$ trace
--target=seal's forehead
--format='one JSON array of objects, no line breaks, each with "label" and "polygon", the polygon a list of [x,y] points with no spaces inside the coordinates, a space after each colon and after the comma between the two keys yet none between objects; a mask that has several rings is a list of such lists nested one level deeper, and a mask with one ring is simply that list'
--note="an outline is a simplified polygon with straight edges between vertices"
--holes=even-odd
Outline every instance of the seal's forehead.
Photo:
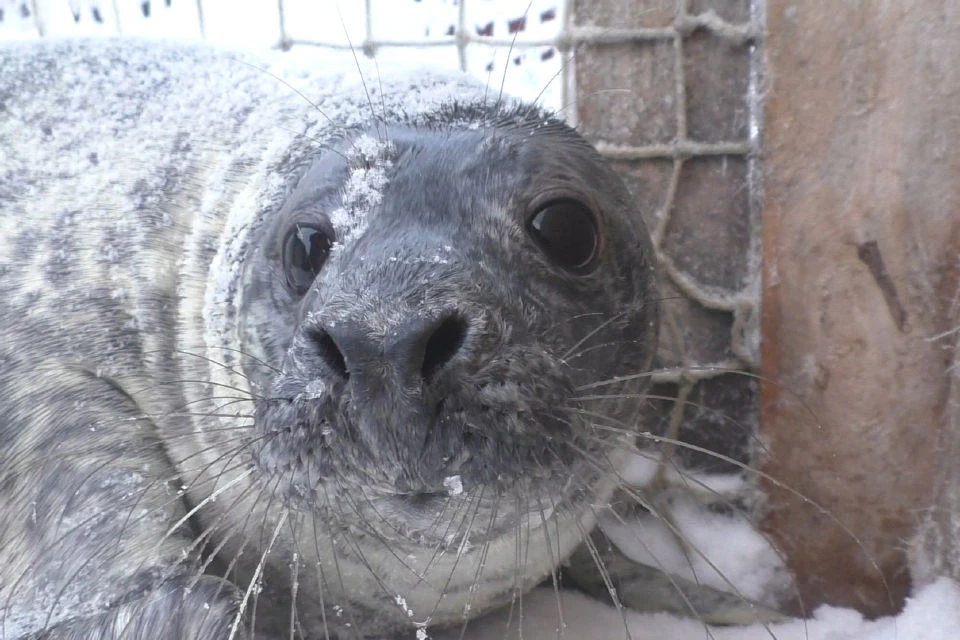
[{"label": "seal's forehead", "polygon": [[446,235],[462,225],[481,224],[493,215],[514,226],[534,204],[553,190],[555,197],[582,197],[596,203],[600,198],[587,195],[608,184],[611,174],[598,154],[579,134],[556,119],[536,108],[506,109],[483,103],[457,107],[446,122],[403,120],[386,125],[380,122],[344,135],[337,143],[319,150],[281,207],[280,227],[316,216],[330,220],[340,245],[347,245],[364,235],[371,225],[389,230],[397,224],[429,227],[435,236],[443,228]]},{"label": "seal's forehead", "polygon": [[413,170],[432,171],[421,176],[425,181],[465,172],[476,172],[480,176],[499,173],[515,176],[538,173],[541,168],[547,168],[559,161],[575,160],[586,164],[603,164],[597,152],[574,130],[548,114],[532,108],[523,111],[497,112],[489,104],[488,113],[478,112],[474,116],[439,127],[412,125],[393,126],[380,135],[381,141],[385,138],[394,146],[391,154],[399,170],[408,167]]},{"label": "seal's forehead", "polygon": [[511,202],[528,205],[548,190],[565,191],[567,197],[583,196],[605,186],[614,179],[614,175],[600,155],[574,130],[550,117],[537,114],[526,118],[498,118],[482,126],[435,129],[403,128],[391,132],[393,167],[389,174],[390,181],[413,191],[419,188],[426,192],[440,191],[465,201],[481,196],[507,206]]}]

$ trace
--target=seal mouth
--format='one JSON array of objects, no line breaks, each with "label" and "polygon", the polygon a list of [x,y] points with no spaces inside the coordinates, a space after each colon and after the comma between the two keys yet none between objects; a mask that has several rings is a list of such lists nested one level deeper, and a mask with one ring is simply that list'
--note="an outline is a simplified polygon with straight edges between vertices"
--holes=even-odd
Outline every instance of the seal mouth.
[{"label": "seal mouth", "polygon": [[394,515],[398,515],[417,529],[433,528],[444,519],[444,513],[451,509],[451,499],[447,494],[436,492],[421,492],[423,493],[403,494],[384,497],[379,500],[380,510]]},{"label": "seal mouth", "polygon": [[476,497],[466,497],[462,500],[443,493],[420,493],[418,494],[386,496],[369,501],[369,510],[377,515],[365,517],[365,521],[376,529],[380,538],[389,538],[393,534],[404,540],[424,546],[444,548],[468,539],[472,544],[483,544],[502,537],[519,528],[526,530],[546,525],[556,512],[552,507],[539,508],[541,503],[535,500],[530,504],[516,499],[502,499],[495,501],[486,501]]},{"label": "seal mouth", "polygon": [[457,483],[445,483],[448,491],[429,491],[400,492],[388,491],[366,492],[362,502],[354,502],[353,508],[363,522],[381,539],[388,539],[437,548],[447,548],[455,541],[469,540],[471,544],[485,544],[494,540],[547,526],[556,518],[574,516],[590,508],[590,504],[607,499],[606,476],[585,465],[578,465],[565,475],[565,482],[558,488],[556,476],[537,480],[529,479],[521,485],[514,485],[508,490],[497,490],[482,484],[464,489]]}]

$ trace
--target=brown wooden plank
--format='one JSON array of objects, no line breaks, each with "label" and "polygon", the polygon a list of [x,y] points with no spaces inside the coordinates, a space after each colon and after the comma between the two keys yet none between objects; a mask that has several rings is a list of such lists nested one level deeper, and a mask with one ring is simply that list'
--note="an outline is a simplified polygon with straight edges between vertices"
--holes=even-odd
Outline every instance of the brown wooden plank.
[{"label": "brown wooden plank", "polygon": [[949,309],[957,293],[960,238],[960,4],[954,0],[848,0],[843,2],[768,0],[768,78],[764,159],[765,167],[763,343],[763,383],[761,387],[761,430],[771,454],[763,469],[825,508],[826,514],[771,482],[763,482],[770,495],[763,523],[790,561],[806,611],[823,601],[854,606],[874,615],[898,608],[909,586],[905,550],[930,501],[936,443],[946,400],[950,340],[932,339],[950,328]]}]

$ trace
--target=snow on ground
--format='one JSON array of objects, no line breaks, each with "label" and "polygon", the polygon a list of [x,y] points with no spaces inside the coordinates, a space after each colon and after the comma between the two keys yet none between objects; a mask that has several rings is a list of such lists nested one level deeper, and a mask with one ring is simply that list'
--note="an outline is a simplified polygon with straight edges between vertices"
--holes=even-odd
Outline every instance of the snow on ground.
[{"label": "snow on ground", "polygon": [[[682,640],[704,638],[719,640],[941,640],[960,638],[960,587],[945,579],[919,590],[899,616],[869,621],[853,610],[821,606],[810,619],[767,626],[709,628],[695,621],[662,614],[623,613],[573,592],[561,594],[562,625],[555,592],[546,588],[524,596],[521,609],[497,613],[471,624],[465,637],[474,640],[519,638],[515,622],[522,619],[524,640],[631,638],[635,640]],[[252,0],[241,4],[231,0],[203,0],[203,29],[195,0],[0,0],[0,40],[37,38],[41,29],[46,36],[106,36],[116,34],[206,40],[232,47],[263,49],[275,46],[281,38],[277,0]],[[768,601],[769,592],[782,589],[782,570],[761,537],[742,525],[679,503],[672,515],[690,541],[720,572],[701,562],[688,574],[720,588],[733,584],[741,593],[760,601]],[[503,80],[505,92],[530,100],[539,99],[554,109],[562,108],[559,72],[565,60],[549,44],[517,49],[470,45],[466,58],[467,70],[498,91]],[[468,27],[496,38],[544,40],[553,37],[563,22],[558,0],[532,0],[529,4],[512,0],[470,0],[466,19]],[[372,36],[379,40],[447,41],[459,19],[455,0],[373,0]],[[363,1],[284,0],[286,37],[342,45],[362,42],[366,36]],[[671,547],[672,536],[655,522],[639,521],[633,531],[609,522],[606,530],[635,559],[684,575],[687,557]],[[382,47],[377,58],[394,65],[459,68],[457,47],[448,44],[428,47]],[[353,54],[348,50],[323,50],[324,60],[354,68]],[[299,45],[291,51],[308,65],[322,50]],[[522,32],[514,28],[526,9],[528,14]],[[458,638],[460,634],[431,634],[436,640]]]},{"label": "snow on ground", "polygon": [[[812,618],[768,626],[734,627],[706,627],[694,621],[681,619],[662,614],[619,613],[611,608],[577,594],[565,593],[562,597],[564,627],[562,635],[558,631],[557,601],[553,590],[541,589],[524,597],[524,613],[523,640],[608,640],[622,638],[637,640],[696,640],[701,638],[713,640],[956,640],[960,635],[960,588],[949,580],[941,579],[910,598],[905,609],[899,616],[868,621],[855,611],[833,607],[822,607],[816,610]],[[469,640],[511,640],[521,638],[513,624],[510,633],[505,634],[507,614],[499,613],[470,625]],[[458,636],[435,634],[434,640],[450,640]]]}]

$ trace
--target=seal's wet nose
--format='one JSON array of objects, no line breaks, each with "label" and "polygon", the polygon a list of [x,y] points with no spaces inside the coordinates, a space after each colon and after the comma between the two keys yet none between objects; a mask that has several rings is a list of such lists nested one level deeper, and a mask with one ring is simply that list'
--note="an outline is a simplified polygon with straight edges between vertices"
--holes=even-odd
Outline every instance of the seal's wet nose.
[{"label": "seal's wet nose", "polygon": [[450,314],[427,327],[427,338],[421,349],[417,346],[411,352],[411,365],[419,362],[421,378],[426,382],[430,382],[439,370],[443,368],[460,350],[466,338],[468,328],[467,321],[455,314]]},{"label": "seal's wet nose", "polygon": [[320,358],[337,376],[348,381],[352,375],[382,378],[386,370],[392,370],[403,387],[416,387],[432,383],[438,374],[460,351],[465,341],[469,327],[467,320],[455,313],[448,313],[435,318],[416,318],[399,327],[388,330],[382,339],[374,338],[368,327],[354,323],[324,323],[309,332],[309,339]]}]

